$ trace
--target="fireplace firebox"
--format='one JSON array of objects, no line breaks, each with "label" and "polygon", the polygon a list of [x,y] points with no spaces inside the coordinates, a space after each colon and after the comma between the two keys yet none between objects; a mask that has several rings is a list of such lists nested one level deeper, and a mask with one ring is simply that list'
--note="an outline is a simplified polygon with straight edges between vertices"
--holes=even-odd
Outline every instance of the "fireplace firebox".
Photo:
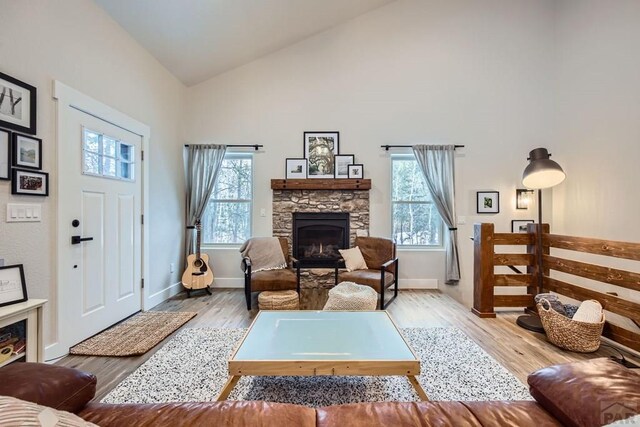
[{"label": "fireplace firebox", "polygon": [[301,267],[332,268],[337,260],[341,258],[338,250],[349,248],[349,213],[315,212],[311,213],[303,212],[294,212],[293,217],[293,255],[300,263]]}]

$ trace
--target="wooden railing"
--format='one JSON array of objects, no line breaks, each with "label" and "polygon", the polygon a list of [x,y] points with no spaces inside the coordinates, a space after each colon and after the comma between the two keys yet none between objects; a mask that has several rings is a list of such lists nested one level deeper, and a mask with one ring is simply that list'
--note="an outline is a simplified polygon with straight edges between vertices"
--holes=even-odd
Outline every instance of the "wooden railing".
[{"label": "wooden railing", "polygon": [[[481,317],[495,317],[495,307],[526,307],[533,309],[533,298],[537,291],[538,280],[537,273],[537,250],[536,240],[537,224],[529,224],[528,233],[495,233],[493,224],[474,224],[474,303],[472,312]],[[544,224],[542,230],[542,254],[543,288],[545,292],[551,291],[579,301],[594,299],[600,302],[605,310],[630,319],[640,325],[640,304],[618,296],[616,292],[602,292],[550,277],[552,270],[640,292],[640,273],[572,260],[550,255],[550,249],[555,248],[630,260],[640,261],[640,244],[624,242],[550,234],[548,224]],[[607,322],[603,331],[604,336],[635,350],[640,352],[640,333]],[[515,295],[495,295],[495,288],[503,286],[527,286],[525,294]],[[495,267],[500,265],[515,266],[527,266],[527,272],[523,274],[495,274]],[[496,245],[524,245],[523,253],[511,254],[496,253]]]}]

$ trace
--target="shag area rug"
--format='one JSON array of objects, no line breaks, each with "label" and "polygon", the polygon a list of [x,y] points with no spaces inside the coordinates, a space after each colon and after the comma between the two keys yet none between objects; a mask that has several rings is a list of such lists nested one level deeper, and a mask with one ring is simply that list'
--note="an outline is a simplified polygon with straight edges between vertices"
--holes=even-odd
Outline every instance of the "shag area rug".
[{"label": "shag area rug", "polygon": [[[214,400],[228,378],[227,360],[244,334],[245,329],[185,329],[179,333],[106,396],[101,402],[108,403],[152,403]],[[531,396],[525,386],[460,330],[456,328],[408,328],[401,331],[421,360],[420,383],[431,400],[454,400],[467,401],[490,400],[530,400]],[[418,397],[406,377],[398,376],[373,377],[339,376],[298,377],[283,376],[279,377],[242,377],[229,396],[229,400],[259,400],[300,404],[314,407],[347,403],[385,401],[419,401]]]},{"label": "shag area rug", "polygon": [[70,349],[70,354],[94,356],[128,356],[144,354],[196,315],[196,312],[159,312],[149,311],[139,313],[124,321],[78,344]]}]

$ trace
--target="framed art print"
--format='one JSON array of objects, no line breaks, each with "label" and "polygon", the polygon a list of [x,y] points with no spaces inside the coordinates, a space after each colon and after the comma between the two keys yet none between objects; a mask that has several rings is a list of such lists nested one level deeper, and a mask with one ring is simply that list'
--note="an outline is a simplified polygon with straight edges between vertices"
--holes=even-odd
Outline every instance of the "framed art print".
[{"label": "framed art print", "polygon": [[26,301],[28,300],[23,264],[16,265],[4,266],[0,267],[0,307]]},{"label": "framed art print", "polygon": [[36,134],[36,88],[0,72],[0,127],[6,128],[29,134]]},{"label": "framed art print", "polygon": [[26,168],[40,170],[42,169],[42,140],[38,138],[33,137],[16,133],[13,133],[12,156],[12,163],[14,167]]},{"label": "framed art print", "polygon": [[352,165],[348,165],[348,178],[355,179],[362,179],[364,175],[363,166],[363,164],[350,164]]},{"label": "framed art print", "polygon": [[499,213],[499,192],[495,191],[477,191],[477,213]]},{"label": "framed art print", "polygon": [[286,170],[285,179],[307,179],[307,159],[303,158],[286,158]]},{"label": "framed art print", "polygon": [[10,132],[0,129],[0,180],[10,180],[11,149]]},{"label": "framed art print", "polygon": [[308,161],[308,178],[334,178],[334,156],[339,154],[339,132],[333,132],[320,131],[316,132],[304,132],[304,156]]},{"label": "framed art print", "polygon": [[342,155],[334,155],[334,177],[337,179],[341,179],[348,178],[348,166],[354,163],[355,156],[352,154],[346,154]]},{"label": "framed art print", "polygon": [[17,195],[49,196],[49,175],[45,172],[12,168],[12,194]]},{"label": "framed art print", "polygon": [[512,228],[511,232],[514,233],[527,233],[527,225],[529,224],[533,224],[535,220],[512,220],[511,223],[512,224],[511,228]]}]

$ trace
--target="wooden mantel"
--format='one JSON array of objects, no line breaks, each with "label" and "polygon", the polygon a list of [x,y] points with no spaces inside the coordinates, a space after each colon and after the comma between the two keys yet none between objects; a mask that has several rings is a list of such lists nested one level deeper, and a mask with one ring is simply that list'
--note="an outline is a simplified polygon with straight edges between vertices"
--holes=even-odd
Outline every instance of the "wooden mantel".
[{"label": "wooden mantel", "polygon": [[271,179],[271,189],[274,190],[371,190],[371,179]]}]

